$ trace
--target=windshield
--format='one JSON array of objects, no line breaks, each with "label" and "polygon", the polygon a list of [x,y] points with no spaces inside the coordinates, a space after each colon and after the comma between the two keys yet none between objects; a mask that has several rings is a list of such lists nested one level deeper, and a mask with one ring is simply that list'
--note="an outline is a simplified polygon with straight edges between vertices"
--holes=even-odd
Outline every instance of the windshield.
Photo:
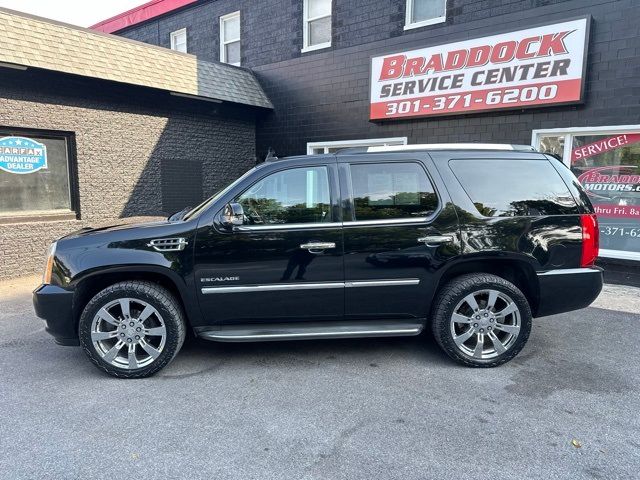
[{"label": "windshield", "polygon": [[246,172],[238,178],[233,182],[223,189],[219,191],[194,208],[184,215],[183,220],[187,220],[198,216],[207,209],[210,205],[216,201],[230,190],[251,173],[256,169],[254,167]]}]

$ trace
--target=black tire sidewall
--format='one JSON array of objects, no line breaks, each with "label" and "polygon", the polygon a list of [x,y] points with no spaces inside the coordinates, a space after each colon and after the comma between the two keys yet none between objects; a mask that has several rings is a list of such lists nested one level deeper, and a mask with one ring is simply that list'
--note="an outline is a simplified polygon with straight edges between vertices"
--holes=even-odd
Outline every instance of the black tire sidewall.
[{"label": "black tire sidewall", "polygon": [[[453,359],[467,366],[480,367],[492,367],[504,364],[514,358],[524,347],[529,337],[532,324],[532,318],[531,309],[525,296],[515,285],[500,277],[488,274],[471,274],[459,277],[451,281],[444,286],[437,297],[433,311],[432,329],[437,342],[444,351]],[[456,306],[465,296],[476,291],[486,289],[494,289],[510,297],[516,304],[520,312],[520,319],[521,325],[519,334],[514,344],[505,352],[497,357],[486,359],[475,359],[466,355],[459,350],[453,339],[450,328],[450,320]]]},{"label": "black tire sidewall", "polygon": [[[94,296],[86,306],[80,318],[79,327],[79,337],[82,348],[94,364],[104,371],[116,377],[129,378],[134,378],[150,376],[164,367],[173,359],[180,349],[184,341],[185,333],[184,321],[180,307],[168,291],[161,287],[147,282],[123,282],[111,286],[103,290]],[[94,318],[100,308],[112,301],[124,297],[143,300],[158,310],[164,322],[167,334],[164,348],[156,360],[149,365],[133,370],[116,367],[104,361],[94,347],[91,337],[91,326]]]}]

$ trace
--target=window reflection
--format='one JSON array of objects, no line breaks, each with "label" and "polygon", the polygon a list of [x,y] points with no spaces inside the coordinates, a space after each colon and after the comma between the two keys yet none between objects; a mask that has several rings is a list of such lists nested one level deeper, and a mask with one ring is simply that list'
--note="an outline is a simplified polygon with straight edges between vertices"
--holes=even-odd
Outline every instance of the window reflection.
[{"label": "window reflection", "polygon": [[386,164],[357,164],[351,165],[351,172],[356,220],[385,219],[423,217],[428,216],[436,210],[438,203],[437,197],[424,169],[415,163],[388,163]]},{"label": "window reflection", "polygon": [[468,160],[454,160],[450,162],[450,167],[473,202],[478,212],[487,217],[532,216],[571,214],[579,213],[576,203],[564,182],[552,165],[547,160],[518,160],[510,159],[498,160],[470,159]]},{"label": "window reflection", "polygon": [[332,221],[331,215],[328,176],[326,167],[308,167],[287,170],[275,173],[259,181],[251,187],[235,200],[243,206],[246,219],[246,223],[255,225],[266,224],[316,223]]}]

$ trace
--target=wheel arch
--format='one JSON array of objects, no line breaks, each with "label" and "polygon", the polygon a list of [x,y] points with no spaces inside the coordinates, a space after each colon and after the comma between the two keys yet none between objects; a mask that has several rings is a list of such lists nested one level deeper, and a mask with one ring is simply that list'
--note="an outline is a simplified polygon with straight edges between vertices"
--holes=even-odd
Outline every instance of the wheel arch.
[{"label": "wheel arch", "polygon": [[183,279],[176,273],[169,269],[163,267],[147,266],[139,266],[135,267],[127,266],[94,270],[78,279],[74,279],[74,296],[72,309],[74,322],[77,331],[81,314],[87,304],[97,293],[113,284],[125,281],[147,281],[155,283],[168,290],[178,301],[185,314],[187,324],[190,326],[200,311],[194,307],[194,301],[189,294],[189,290]]},{"label": "wheel arch", "polygon": [[487,273],[495,275],[504,279],[514,284],[525,296],[529,304],[534,317],[535,317],[540,303],[540,292],[538,280],[534,267],[526,260],[519,258],[491,258],[481,257],[467,259],[456,263],[449,266],[441,275],[434,291],[434,299],[438,291],[452,279],[461,275],[475,273]]}]

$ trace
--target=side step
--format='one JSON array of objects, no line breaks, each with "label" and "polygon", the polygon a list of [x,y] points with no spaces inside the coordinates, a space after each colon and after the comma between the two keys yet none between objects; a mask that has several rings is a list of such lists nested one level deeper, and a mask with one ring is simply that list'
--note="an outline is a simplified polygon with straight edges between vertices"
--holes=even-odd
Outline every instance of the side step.
[{"label": "side step", "polygon": [[414,336],[420,334],[425,324],[403,321],[370,321],[368,322],[325,322],[319,323],[303,322],[272,324],[226,325],[215,327],[203,327],[196,329],[196,334],[201,338],[214,341],[229,342],[249,342],[333,338],[379,337],[396,336]]}]

